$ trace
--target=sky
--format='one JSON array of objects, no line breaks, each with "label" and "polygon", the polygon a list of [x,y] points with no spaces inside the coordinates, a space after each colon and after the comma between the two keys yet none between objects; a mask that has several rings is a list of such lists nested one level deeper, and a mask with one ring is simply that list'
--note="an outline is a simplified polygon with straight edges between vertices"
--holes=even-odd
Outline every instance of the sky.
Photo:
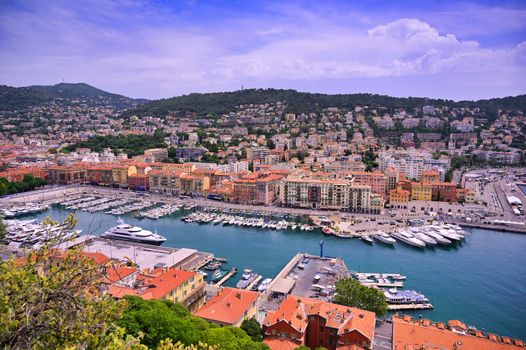
[{"label": "sky", "polygon": [[499,97],[526,93],[526,1],[381,1],[371,0],[277,1],[121,0],[50,1],[46,0],[0,0],[0,84],[15,86],[50,85],[62,82],[84,82],[99,88],[131,97],[155,99],[197,92],[233,91],[242,88],[284,88],[310,92],[335,93],[365,92],[399,96],[416,96],[459,100]]}]

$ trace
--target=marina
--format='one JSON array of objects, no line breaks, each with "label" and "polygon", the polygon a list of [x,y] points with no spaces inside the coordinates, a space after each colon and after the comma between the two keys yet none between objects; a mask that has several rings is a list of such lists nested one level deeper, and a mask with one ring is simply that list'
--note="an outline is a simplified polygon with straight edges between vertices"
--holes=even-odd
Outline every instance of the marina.
[{"label": "marina", "polygon": [[[519,309],[526,307],[524,271],[520,258],[526,250],[525,235],[466,228],[465,238],[450,245],[438,244],[422,249],[400,242],[393,244],[385,244],[376,240],[373,244],[366,244],[356,239],[343,239],[333,236],[324,235],[318,230],[307,232],[299,230],[277,230],[245,226],[213,224],[213,219],[209,224],[187,223],[180,220],[182,216],[189,215],[188,210],[199,210],[195,207],[191,209],[183,209],[169,216],[155,220],[134,217],[133,213],[121,215],[126,223],[162,233],[167,239],[163,246],[187,247],[228,258],[228,263],[223,269],[250,267],[265,279],[274,278],[298,251],[319,254],[319,241],[323,239],[326,254],[342,258],[350,269],[356,271],[376,271],[384,273],[398,273],[409,277],[404,283],[404,289],[421,291],[432,303],[433,309],[403,312],[437,320],[460,319],[480,327],[492,326],[491,331],[522,337],[526,324]],[[89,234],[99,235],[115,225],[116,217],[102,212],[91,213],[77,210],[76,217],[79,221],[77,228]],[[40,221],[49,216],[58,221],[64,220],[71,211],[59,206],[54,206],[44,212],[28,215],[23,219],[36,219]],[[241,277],[239,273],[222,282],[227,286],[235,286]],[[301,218],[260,216],[269,220],[278,221],[282,220],[293,221]],[[110,250],[107,245],[98,243],[107,254],[116,252],[115,246]],[[142,253],[135,256],[132,249],[120,254],[139,259]],[[493,305],[492,310],[481,310],[479,304]],[[504,320],[501,316],[501,310],[506,310],[507,316]],[[317,293],[312,288],[312,282],[308,287],[309,293]],[[192,266],[199,271],[210,259],[205,264]],[[227,215],[241,216],[241,212],[232,212]],[[446,274],[451,277],[447,281],[440,277]],[[499,297],[493,291],[499,289]],[[213,272],[206,271],[210,277]]]}]

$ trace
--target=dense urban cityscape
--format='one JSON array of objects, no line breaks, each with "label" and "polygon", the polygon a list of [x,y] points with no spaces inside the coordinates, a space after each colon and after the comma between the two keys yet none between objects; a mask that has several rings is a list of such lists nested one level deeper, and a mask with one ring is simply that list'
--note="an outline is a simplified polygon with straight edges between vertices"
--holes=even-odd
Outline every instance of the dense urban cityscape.
[{"label": "dense urban cityscape", "polygon": [[[89,48],[109,50],[107,43],[133,38],[143,44],[186,47],[190,62],[180,51],[159,59],[151,51],[146,68],[130,69],[137,56],[131,47],[116,45],[127,52],[126,58],[98,60],[81,75],[72,75],[68,54],[81,59],[73,49],[83,41],[72,39],[82,27],[60,33],[56,53],[34,50],[45,59],[36,68],[24,61],[19,43],[9,40],[0,47],[11,48],[13,56],[0,54],[7,66],[0,90],[0,345],[4,349],[105,349],[214,350],[219,349],[324,350],[508,350],[526,348],[526,282],[524,265],[526,244],[526,100],[524,86],[506,74],[523,70],[524,40],[512,49],[483,49],[488,42],[456,27],[459,37],[424,22],[395,15],[397,20],[362,19],[369,27],[365,41],[358,32],[336,31],[338,39],[350,35],[357,47],[349,54],[350,66],[324,51],[326,61],[307,55],[277,63],[265,44],[251,57],[223,56],[233,47],[212,46],[218,60],[213,65],[199,56],[211,45],[197,28],[239,46],[263,45],[254,38],[269,37],[283,55],[290,45],[301,53],[309,39],[291,39],[281,48],[280,36],[293,31],[300,38],[301,24],[323,31],[340,26],[338,11],[365,11],[337,1],[330,4],[250,4],[161,4],[157,2],[71,5],[52,1],[46,9],[35,3],[0,5],[0,38],[21,27],[20,36],[28,40],[38,36],[34,29],[53,17],[55,24],[72,19],[98,31]],[[416,81],[417,90],[379,90],[326,87],[363,78],[389,87],[392,79],[407,75]],[[393,49],[393,66],[382,61],[370,66],[361,56],[376,48],[380,57],[388,45],[411,52],[420,50],[426,54],[410,62]],[[20,81],[48,82],[46,66],[56,58],[60,73],[83,77],[80,81],[102,81],[101,85],[80,82],[34,85]],[[159,33],[172,33],[169,41],[145,39],[140,33],[158,33],[152,28],[175,19],[199,50],[165,28]],[[278,9],[288,16],[278,18],[280,25],[261,32],[246,24],[255,11],[271,23]],[[453,59],[472,80],[469,85],[459,76],[459,89],[451,90],[448,65]],[[236,36],[221,26],[207,28],[209,14],[223,13]],[[418,14],[441,15],[451,7],[436,4]],[[519,4],[494,5],[493,12],[505,8],[510,16],[525,7]],[[313,52],[334,50],[327,38],[319,37]],[[515,29],[499,29],[516,40],[523,32],[523,22]],[[128,16],[144,26],[138,31],[119,21]],[[493,82],[500,90],[485,83],[501,68],[507,73]],[[140,91],[150,99],[128,97],[126,91]],[[334,24],[322,21],[318,13],[333,14]],[[283,80],[267,78],[275,71],[291,77]],[[291,12],[298,15],[297,27],[288,27]],[[165,65],[169,81],[152,68]],[[415,76],[438,79],[433,87]],[[42,41],[56,31],[45,25]],[[451,98],[412,97],[410,92]],[[184,20],[192,18],[196,28],[187,29]],[[266,88],[244,87],[243,78],[254,85]],[[246,38],[237,27],[242,17]],[[176,58],[177,74],[169,73]],[[472,75],[476,65],[482,81]],[[423,69],[429,58],[434,69]],[[502,65],[488,69],[490,60]],[[269,87],[298,86],[298,90]],[[473,87],[473,95],[459,93]],[[421,71],[406,73],[417,65]]]}]

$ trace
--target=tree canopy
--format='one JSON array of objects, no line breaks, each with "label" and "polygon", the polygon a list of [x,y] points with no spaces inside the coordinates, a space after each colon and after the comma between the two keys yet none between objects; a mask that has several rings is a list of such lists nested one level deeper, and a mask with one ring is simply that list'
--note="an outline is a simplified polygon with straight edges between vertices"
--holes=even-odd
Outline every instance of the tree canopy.
[{"label": "tree canopy", "polygon": [[351,278],[345,278],[336,282],[336,291],[335,302],[342,305],[354,307],[370,311],[375,312],[377,316],[382,316],[386,314],[388,309],[388,305],[384,293],[380,290],[375,288],[364,286],[357,281]]},{"label": "tree canopy", "polygon": [[130,334],[136,336],[144,333],[143,344],[153,348],[159,345],[163,339],[171,339],[179,341],[184,345],[196,344],[200,341],[212,345],[220,344],[220,348],[229,350],[254,349],[268,349],[265,344],[254,341],[242,329],[233,327],[219,327],[204,320],[193,316],[181,305],[167,300],[144,300],[138,297],[126,297],[128,307],[124,312],[123,317],[116,322]]},{"label": "tree canopy", "polygon": [[16,182],[10,182],[4,178],[0,178],[0,195],[13,194],[24,192],[31,191],[39,187],[41,187],[47,184],[46,180],[40,178],[36,178],[31,175],[24,175],[23,180]]},{"label": "tree canopy", "polygon": [[101,152],[106,148],[110,148],[115,152],[120,149],[130,157],[143,154],[146,149],[155,148],[163,148],[167,147],[164,141],[165,134],[161,129],[157,129],[154,135],[124,135],[112,136],[113,135],[103,136],[99,135],[91,137],[86,141],[82,141],[64,148],[67,151],[72,151],[81,148],[88,148],[95,152]]}]

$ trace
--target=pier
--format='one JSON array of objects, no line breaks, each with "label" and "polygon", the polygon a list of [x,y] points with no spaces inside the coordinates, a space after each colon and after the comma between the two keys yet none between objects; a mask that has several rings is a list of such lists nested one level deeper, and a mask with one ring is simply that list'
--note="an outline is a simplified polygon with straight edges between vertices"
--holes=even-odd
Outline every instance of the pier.
[{"label": "pier", "polygon": [[245,289],[247,290],[251,290],[253,286],[257,284],[262,278],[262,275],[258,275]]},{"label": "pier", "polygon": [[422,304],[392,304],[388,305],[388,310],[392,311],[405,310],[416,310],[433,309],[433,305],[429,303],[426,303]]},{"label": "pier", "polygon": [[237,273],[237,268],[234,267],[219,281],[215,284],[214,285],[215,287],[219,287],[223,284],[235,274]]}]

